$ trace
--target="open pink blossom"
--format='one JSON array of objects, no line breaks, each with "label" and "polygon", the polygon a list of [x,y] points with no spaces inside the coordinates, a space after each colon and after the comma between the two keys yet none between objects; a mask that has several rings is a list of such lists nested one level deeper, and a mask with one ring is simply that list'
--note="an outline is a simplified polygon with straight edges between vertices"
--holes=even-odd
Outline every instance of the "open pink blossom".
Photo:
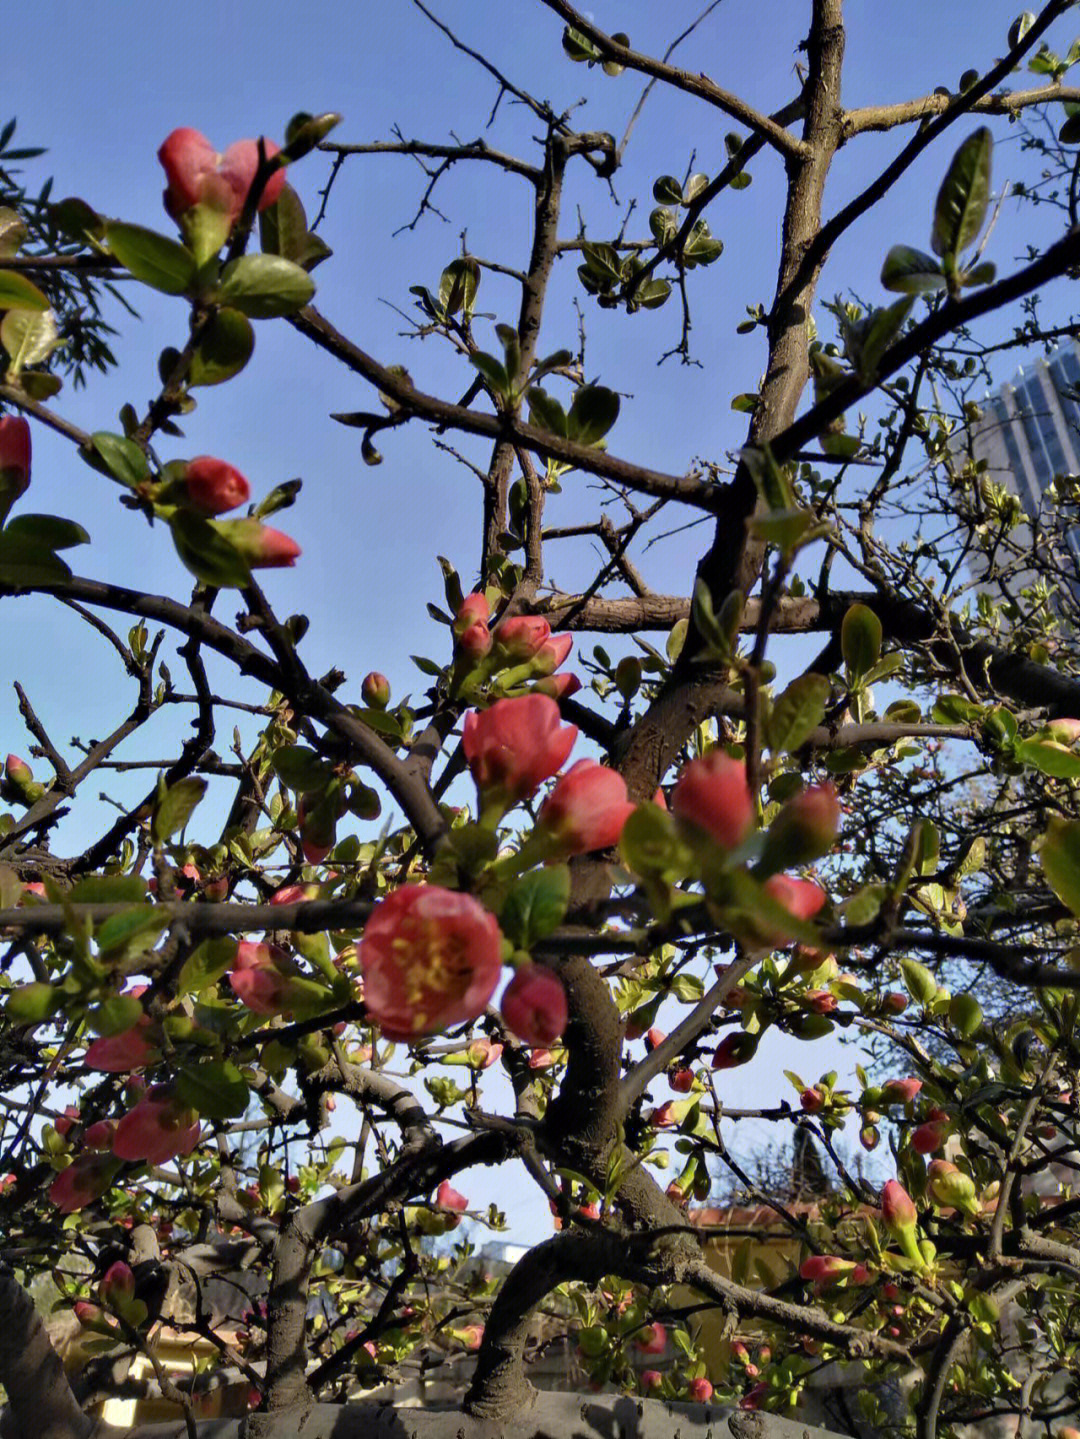
[{"label": "open pink blossom", "polygon": [[490,999],[502,972],[502,937],[494,916],[472,897],[432,885],[404,885],[381,901],[368,919],[359,948],[365,1003],[370,1017],[388,1038],[406,1040],[434,1033],[480,1016]]},{"label": "open pink blossom", "polygon": [[[258,143],[251,139],[237,141],[220,154],[206,137],[192,128],[182,127],[171,132],[157,153],[166,175],[165,207],[170,215],[178,220],[196,205],[203,204],[226,214],[233,223],[239,217],[258,168],[259,160]],[[258,207],[260,211],[276,202],[285,184],[285,172],[279,168],[269,178],[259,198]],[[263,139],[264,151],[268,159],[277,154],[279,148],[274,142]]]},{"label": "open pink blossom", "polygon": [[482,795],[496,797],[509,804],[531,797],[543,782],[558,771],[569,756],[578,732],[574,725],[563,726],[557,703],[546,695],[533,694],[517,698],[501,699],[483,712],[471,711],[465,717],[462,744],[473,778]]}]

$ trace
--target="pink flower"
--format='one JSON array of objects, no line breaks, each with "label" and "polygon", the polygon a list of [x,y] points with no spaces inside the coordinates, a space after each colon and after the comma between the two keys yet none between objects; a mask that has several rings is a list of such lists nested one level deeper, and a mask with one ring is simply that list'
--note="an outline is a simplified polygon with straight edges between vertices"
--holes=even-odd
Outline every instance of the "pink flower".
[{"label": "pink flower", "polygon": [[468,1204],[467,1198],[454,1189],[445,1179],[438,1187],[434,1204],[435,1208],[443,1212],[460,1214],[467,1210]]},{"label": "pink flower", "polygon": [[807,1087],[800,1092],[800,1105],[804,1112],[811,1113],[819,1112],[824,1107],[824,1097],[819,1089],[812,1087]]},{"label": "pink flower", "polygon": [[544,965],[528,964],[517,970],[503,994],[500,1012],[509,1029],[526,1044],[547,1046],[562,1036],[568,1020],[567,998],[562,980]]},{"label": "pink flower", "polygon": [[691,1380],[688,1386],[688,1394],[691,1401],[701,1403],[706,1403],[713,1397],[713,1386],[707,1378],[699,1377]]},{"label": "pink flower", "polygon": [[80,1154],[70,1166],[57,1175],[49,1189],[50,1199],[63,1214],[75,1212],[99,1197],[110,1187],[119,1167],[111,1156],[91,1152]]},{"label": "pink flower", "polygon": [[800,1267],[799,1274],[802,1279],[813,1283],[822,1289],[836,1284],[852,1275],[856,1268],[854,1261],[845,1260],[837,1256],[813,1255],[804,1260]]},{"label": "pink flower", "polygon": [[476,625],[483,625],[486,629],[491,613],[490,606],[485,595],[481,592],[473,592],[464,599],[457,612],[453,627],[455,636],[460,638],[467,630]]},{"label": "pink flower", "polygon": [[197,1114],[163,1088],[156,1087],[130,1111],[121,1118],[113,1138],[113,1153],[116,1158],[160,1164],[178,1155],[190,1153],[200,1138],[200,1127]]},{"label": "pink flower", "polygon": [[287,959],[285,952],[274,944],[242,941],[238,943],[235,963],[228,976],[232,990],[247,1008],[258,1014],[275,1015],[284,1012],[288,1005],[288,975],[281,967]]},{"label": "pink flower", "polygon": [[188,503],[201,514],[209,516],[223,513],[247,502],[250,497],[250,486],[245,477],[236,469],[222,460],[202,455],[189,463],[184,478],[184,484]]},{"label": "pink flower", "polygon": [[837,837],[840,820],[840,806],[834,787],[829,783],[807,788],[787,802],[773,821],[767,832],[763,862],[769,869],[776,870],[806,863],[828,853]]},{"label": "pink flower", "polygon": [[483,796],[491,795],[511,803],[531,797],[543,781],[557,772],[568,757],[578,734],[576,726],[563,726],[556,702],[545,695],[530,695],[519,698],[499,700],[484,712],[470,711],[466,716],[463,729],[463,748],[474,780]]},{"label": "pink flower", "polygon": [[502,621],[494,629],[494,642],[502,654],[508,659],[520,662],[532,659],[551,637],[550,624],[541,616],[516,616]]},{"label": "pink flower", "polygon": [[251,568],[291,567],[301,552],[299,545],[291,537],[252,518],[245,518],[218,522],[218,527]]},{"label": "pink flower", "polygon": [[31,458],[31,437],[28,422],[21,416],[8,415],[0,418],[0,524],[4,520],[12,505],[27,490],[30,480]]},{"label": "pink flower", "polygon": [[135,1276],[128,1264],[120,1259],[109,1267],[102,1278],[99,1288],[99,1294],[102,1302],[112,1308],[123,1307],[126,1301],[135,1297]]},{"label": "pink flower", "polygon": [[628,800],[625,780],[617,772],[590,759],[581,759],[559,778],[538,814],[537,831],[548,838],[559,853],[570,856],[608,848],[616,844],[626,821],[636,806]]},{"label": "pink flower", "polygon": [[930,1121],[917,1126],[911,1133],[911,1145],[915,1152],[924,1155],[933,1153],[942,1147],[948,1135],[950,1126],[948,1122]]},{"label": "pink flower", "polygon": [[546,695],[558,702],[571,697],[581,689],[581,682],[573,673],[541,677],[533,687],[533,692]]},{"label": "pink flower", "polygon": [[887,1229],[895,1235],[902,1231],[912,1229],[917,1222],[917,1210],[908,1193],[897,1180],[893,1179],[886,1182],[882,1192],[881,1208],[883,1221]]},{"label": "pink flower", "polygon": [[550,676],[566,661],[573,646],[573,637],[568,633],[561,633],[550,636],[540,647],[533,657],[532,666],[534,673],[539,676]]},{"label": "pink flower", "polygon": [[732,758],[720,749],[714,749],[702,757],[691,761],[685,766],[671,794],[671,809],[677,816],[708,835],[725,850],[733,850],[743,843],[753,831],[756,820],[753,800],[747,782],[744,761]]},{"label": "pink flower", "polygon": [[833,1013],[838,1007],[839,1002],[836,996],[826,990],[816,989],[806,991],[803,998],[805,1004],[814,1013],[827,1015]]},{"label": "pink flower", "polygon": [[642,1388],[646,1390],[651,1390],[661,1387],[663,1382],[663,1376],[659,1371],[651,1369],[641,1370],[639,1377],[639,1381]]},{"label": "pink flower", "polygon": [[542,1047],[543,1048],[533,1048],[529,1056],[528,1063],[530,1068],[536,1070],[548,1068],[554,1063],[554,1055],[550,1049]]},{"label": "pink flower", "polygon": [[280,887],[269,899],[269,903],[273,905],[283,905],[309,901],[318,897],[319,887],[314,884],[294,884]]},{"label": "pink flower", "polygon": [[682,1068],[673,1072],[669,1077],[669,1086],[678,1093],[687,1093],[692,1090],[695,1078],[693,1070],[686,1068]]},{"label": "pink flower", "polygon": [[463,1326],[457,1333],[465,1348],[471,1351],[479,1350],[483,1337],[484,1331],[483,1326],[476,1324]]},{"label": "pink flower", "polygon": [[[228,215],[231,224],[239,217],[258,168],[258,142],[249,139],[236,142],[219,155],[205,136],[192,128],[179,128],[170,134],[159,149],[158,156],[166,175],[165,207],[171,216],[178,220],[197,204],[205,204]],[[285,184],[285,172],[280,168],[269,177],[257,204],[260,211],[275,203]],[[271,141],[263,140],[267,159],[278,153],[279,147]]]},{"label": "pink flower", "polygon": [[641,1352],[649,1354],[659,1354],[664,1352],[667,1346],[667,1335],[665,1327],[659,1323],[644,1326],[639,1333],[635,1341],[637,1347]]},{"label": "pink flower", "polygon": [[502,969],[502,937],[496,920],[475,898],[436,886],[422,884],[403,886],[378,903],[366,925],[359,947],[365,1002],[370,1017],[388,1038],[406,1040],[437,1032],[479,1016],[491,998]]},{"label": "pink flower", "polygon": [[367,706],[377,709],[385,709],[389,702],[391,695],[390,685],[385,675],[378,672],[369,672],[361,683],[361,696]]},{"label": "pink flower", "polygon": [[883,1102],[887,1104],[905,1104],[912,1101],[918,1094],[922,1087],[922,1081],[914,1077],[906,1077],[899,1079],[890,1079],[882,1086]]},{"label": "pink flower", "polygon": [[490,630],[486,624],[478,623],[468,627],[461,635],[458,641],[459,650],[468,658],[474,661],[478,661],[486,656],[492,648],[493,642]]},{"label": "pink flower", "polygon": [[88,1046],[84,1062],[88,1068],[99,1071],[117,1073],[131,1073],[157,1061],[161,1054],[146,1034],[153,1024],[149,1015],[143,1015],[133,1026],[115,1035],[98,1037]]},{"label": "pink flower", "polygon": [[[763,889],[796,920],[803,921],[811,918],[821,910],[827,901],[827,894],[815,881],[795,878],[782,874],[774,874],[764,882]],[[757,926],[760,936],[770,943],[783,943],[792,938],[791,934],[769,920],[761,919]]]}]

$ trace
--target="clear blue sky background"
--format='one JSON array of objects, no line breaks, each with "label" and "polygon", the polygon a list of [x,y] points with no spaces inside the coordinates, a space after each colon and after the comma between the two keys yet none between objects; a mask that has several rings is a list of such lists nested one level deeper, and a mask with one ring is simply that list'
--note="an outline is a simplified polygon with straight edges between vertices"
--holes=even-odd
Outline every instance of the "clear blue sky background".
[{"label": "clear blue sky background", "polygon": [[[341,110],[340,140],[428,139],[477,138],[534,159],[535,117],[504,98],[492,130],[485,129],[498,87],[446,41],[411,3],[213,4],[86,5],[40,0],[5,14],[5,112],[18,115],[20,140],[49,147],[30,175],[55,175],[54,197],[78,193],[103,213],[167,230],[156,149],[173,127],[193,125],[220,146],[259,132],[278,138],[294,110]],[[219,454],[248,474],[257,495],[295,475],[306,482],[299,504],[278,521],[305,549],[296,570],[267,575],[267,590],[281,614],[303,609],[313,620],[303,654],[315,674],[339,663],[355,686],[370,667],[387,672],[397,695],[421,689],[409,652],[443,653],[446,635],[426,618],[424,601],[442,599],[435,553],[449,555],[470,582],[478,557],[479,484],[436,449],[422,424],[385,437],[380,469],[361,465],[358,434],[329,422],[329,411],[378,407],[370,388],[330,362],[283,322],[259,325],[255,358],[239,380],[201,393],[184,440],[163,442],[162,458]],[[678,339],[678,305],[626,318],[585,303],[588,375],[623,392],[623,413],[609,440],[613,452],[677,474],[701,458],[719,461],[743,440],[745,418],[730,411],[731,396],[755,388],[764,359],[761,337],[734,334],[747,304],[768,301],[774,282],[782,172],[768,152],[754,162],[752,187],[726,197],[708,220],[727,248],[716,266],[690,276],[696,369],[655,362]],[[336,255],[317,271],[318,304],[339,328],[384,362],[406,362],[420,387],[456,399],[472,373],[439,342],[403,339],[411,283],[435,287],[466,226],[471,252],[520,267],[527,261],[532,195],[524,182],[480,166],[455,168],[433,197],[448,222],[430,214],[396,238],[415,213],[426,181],[413,158],[386,156],[352,159],[339,176],[322,231]],[[849,0],[845,104],[889,102],[955,84],[967,66],[985,70],[1002,51],[1017,0]],[[57,606],[32,599],[4,602],[4,680],[21,679],[57,740],[98,737],[118,721],[131,699],[109,651]],[[621,135],[643,83],[631,73],[613,80],[563,57],[558,20],[533,0],[432,0],[438,14],[522,87],[563,107],[585,99],[577,123]],[[35,428],[34,486],[22,506],[76,517],[92,532],[93,548],[73,556],[81,573],[185,597],[190,586],[166,534],[117,506],[116,492],[55,436]],[[657,175],[721,168],[728,118],[679,96],[654,92],[635,131],[612,198],[581,164],[574,168],[562,232],[571,232],[577,203],[594,238],[611,237],[634,200],[630,233],[643,233]],[[771,111],[792,97],[807,0],[725,0],[675,58]],[[927,247],[932,201],[952,148],[975,123],[966,121],[836,248],[820,292],[882,297],[877,277],[886,249],[897,241]],[[116,309],[118,372],[58,397],[56,408],[84,429],[119,429],[116,414],[126,400],[142,411],[155,391],[158,350],[184,341],[184,303],[139,291],[140,324]],[[728,1076],[729,1103],[767,1102],[787,1090],[781,1067],[849,1065],[848,1055],[769,1040],[750,1069]],[[702,8],[697,1],[604,3],[589,12],[602,27],[627,30],[636,46],[659,54]],[[907,132],[863,139],[841,153],[827,191],[826,214],[855,194],[900,147]],[[652,548],[641,565],[656,588],[686,593],[705,534],[701,528]],[[516,1238],[546,1233],[545,1208],[521,1185],[475,1178],[469,1194],[506,1203]],[[574,262],[562,260],[554,278],[540,352],[576,343]],[[1005,271],[1016,262],[1034,222],[1007,206],[987,254]],[[554,525],[592,516],[597,497],[579,476],[547,510]],[[549,577],[569,589],[588,580],[592,555],[567,547],[548,556]],[[999,125],[995,183],[1029,172],[1015,131]],[[485,275],[477,307],[507,321],[517,314],[514,286]],[[330,162],[312,155],[289,175],[313,214]],[[27,748],[9,682],[0,689],[2,750]],[[1062,51],[1074,35],[1068,19],[1049,38]],[[155,721],[163,755],[178,725]],[[119,798],[137,793],[139,784],[109,783]],[[88,831],[68,827],[61,842],[75,845]],[[460,448],[483,464],[483,448],[464,440]],[[477,333],[498,348],[487,321]]]}]

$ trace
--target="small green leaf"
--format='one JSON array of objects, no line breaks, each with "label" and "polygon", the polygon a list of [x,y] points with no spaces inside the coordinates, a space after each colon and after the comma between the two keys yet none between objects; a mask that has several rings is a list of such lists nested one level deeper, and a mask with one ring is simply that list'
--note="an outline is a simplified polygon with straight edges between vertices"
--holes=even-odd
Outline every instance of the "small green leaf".
[{"label": "small green leaf", "polygon": [[213,1119],[239,1118],[245,1113],[249,1099],[249,1087],[239,1070],[232,1062],[215,1060],[203,1062],[180,1070],[176,1079],[176,1090],[180,1097],[200,1114]]},{"label": "small green leaf", "polygon": [[70,578],[71,572],[69,566],[47,547],[10,533],[10,527],[0,532],[0,586],[17,589],[24,586],[45,585]]},{"label": "small green leaf", "polygon": [[938,988],[937,982],[932,973],[925,966],[909,958],[901,961],[901,972],[905,986],[913,999],[924,1008],[933,1002]]},{"label": "small green leaf", "polygon": [[511,387],[509,376],[503,363],[493,356],[485,352],[477,351],[469,356],[471,362],[488,384],[495,394],[504,399],[509,399]]},{"label": "small green leaf", "polygon": [[517,948],[526,950],[558,928],[566,913],[570,890],[570,872],[565,864],[533,870],[516,881],[506,898],[499,913],[499,923],[503,932]]},{"label": "small green leaf", "polygon": [[846,611],[841,628],[841,650],[850,676],[855,679],[861,679],[871,670],[879,658],[883,633],[881,621],[872,609],[862,604],[854,604]]},{"label": "small green leaf", "polygon": [[50,515],[21,514],[7,524],[4,532],[8,537],[18,539],[53,551],[72,547],[89,542],[90,537],[82,526],[73,521]]},{"label": "small green leaf", "polygon": [[8,310],[0,324],[0,341],[9,356],[8,372],[13,379],[24,367],[42,363],[62,342],[51,309],[44,312],[22,308]]},{"label": "small green leaf", "polygon": [[178,556],[187,569],[205,584],[219,588],[242,588],[250,582],[250,568],[247,562],[223,532],[205,519],[187,511],[179,510],[169,519],[170,528]]},{"label": "small green leaf", "polygon": [[66,899],[71,903],[127,903],[134,904],[144,899],[148,891],[147,882],[139,875],[92,875],[79,879],[67,892]]},{"label": "small green leaf", "polygon": [[567,26],[564,31],[562,39],[562,47],[567,56],[574,62],[582,62],[586,61],[592,63],[600,59],[600,52],[595,45],[580,32],[571,26]]},{"label": "small green leaf", "polygon": [[235,308],[223,307],[214,314],[201,334],[193,354],[188,374],[188,383],[192,386],[212,386],[226,381],[241,371],[250,359],[254,346],[254,332],[251,324],[245,315]]},{"label": "small green leaf", "polygon": [[989,200],[991,179],[992,135],[990,129],[984,126],[972,133],[956,151],[937,197],[931,241],[933,252],[942,257],[956,257],[974,241],[983,225]]},{"label": "small green leaf", "polygon": [[439,299],[445,314],[449,316],[463,311],[466,317],[470,316],[473,310],[481,274],[478,262],[471,256],[462,256],[451,262],[443,272],[440,280]]},{"label": "small green leaf", "polygon": [[528,391],[529,413],[529,422],[533,426],[564,438],[568,435],[567,415],[560,402],[546,393],[543,389],[535,386]]},{"label": "small green leaf", "polygon": [[[124,484],[133,487],[150,478],[151,471],[146,455],[136,443],[124,436],[103,432],[96,432],[90,436],[92,449],[104,467],[105,472]],[[86,456],[92,464],[94,458]]]},{"label": "small green leaf", "polygon": [[132,953],[142,953],[152,946],[152,942],[168,925],[169,917],[154,906],[139,905],[108,918],[96,930],[94,938],[100,953],[115,960],[119,952]]},{"label": "small green leaf", "polygon": [[709,185],[709,176],[698,171],[690,176],[683,191],[682,198],[682,203],[688,207]]},{"label": "small green leaf", "polygon": [[28,237],[28,228],[16,210],[6,206],[0,206],[0,258],[5,259],[14,257]]},{"label": "small green leaf", "polygon": [[1065,746],[1049,740],[1030,739],[1016,744],[1012,756],[1021,763],[1032,766],[1050,777],[1070,779],[1080,778],[1080,756]]},{"label": "small green leaf", "polygon": [[197,270],[196,257],[184,246],[172,239],[144,227],[118,222],[109,222],[106,227],[106,241],[114,256],[137,279],[151,287],[168,294],[181,295],[194,286]]},{"label": "small green leaf", "polygon": [[218,289],[218,299],[253,319],[272,318],[292,314],[309,302],[315,292],[315,284],[300,266],[281,256],[266,254],[241,256],[224,267]]},{"label": "small green leaf", "polygon": [[144,1011],[140,1000],[132,995],[116,995],[105,1001],[87,1014],[87,1022],[96,1034],[107,1037],[122,1033],[131,1028],[143,1017]]},{"label": "small green leaf", "polygon": [[32,983],[14,988],[8,994],[5,1002],[4,1011],[10,1022],[20,1024],[42,1022],[61,1010],[64,999],[62,988],[46,983]]},{"label": "small green leaf", "polygon": [[318,756],[314,750],[303,746],[281,746],[274,751],[271,757],[271,763],[277,777],[290,789],[298,793],[308,793],[324,787],[333,776],[333,766]]},{"label": "small green leaf", "polygon": [[823,723],[830,690],[829,681],[822,675],[807,673],[796,678],[774,702],[768,721],[768,740],[770,749],[775,753],[794,752],[804,744],[812,731]]},{"label": "small green leaf", "polygon": [[159,843],[168,839],[183,828],[206,792],[208,781],[194,776],[187,776],[168,787],[160,786],[151,827],[152,838]]},{"label": "small green leaf", "polygon": [[1080,916],[1080,820],[1068,821],[1051,814],[1040,851],[1042,866],[1052,889],[1074,915]]},{"label": "small green leaf", "polygon": [[616,392],[599,385],[583,385],[575,392],[567,418],[567,430],[570,438],[583,445],[594,445],[607,434],[614,424],[619,414],[620,400]]},{"label": "small green leaf", "polygon": [[910,295],[936,292],[947,288],[947,280],[938,262],[929,254],[905,245],[896,245],[890,249],[884,261],[880,277],[882,285],[889,290]]},{"label": "small green leaf", "polygon": [[203,941],[191,954],[182,966],[178,981],[178,993],[182,995],[202,992],[213,987],[234,964],[237,952],[237,941],[231,937],[224,936]]},{"label": "small green leaf", "polygon": [[50,309],[49,300],[43,292],[22,274],[14,270],[0,270],[0,310],[22,309],[37,312],[44,312]]}]

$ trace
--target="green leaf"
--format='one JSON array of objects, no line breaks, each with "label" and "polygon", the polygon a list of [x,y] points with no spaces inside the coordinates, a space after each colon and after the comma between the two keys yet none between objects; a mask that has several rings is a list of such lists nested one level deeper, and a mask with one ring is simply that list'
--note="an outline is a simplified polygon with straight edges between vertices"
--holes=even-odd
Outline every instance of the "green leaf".
[{"label": "green leaf", "polygon": [[937,197],[931,241],[933,252],[942,257],[956,257],[975,240],[984,222],[989,200],[991,179],[992,135],[990,129],[984,126],[972,133],[956,151]]},{"label": "green leaf", "polygon": [[662,206],[652,210],[649,219],[650,229],[658,244],[662,246],[668,244],[675,236],[678,230],[678,220],[675,211],[668,207]]},{"label": "green leaf", "polygon": [[794,752],[804,744],[811,732],[823,723],[830,690],[829,681],[822,675],[807,673],[796,678],[774,702],[767,726],[769,747],[775,753]]},{"label": "green leaf", "polygon": [[300,266],[281,256],[266,254],[243,256],[229,263],[222,272],[217,294],[220,301],[255,319],[273,318],[294,313],[310,301],[315,292],[315,284]]},{"label": "green leaf", "polygon": [[314,750],[303,746],[281,746],[274,751],[271,757],[271,763],[277,777],[290,789],[299,793],[308,793],[324,787],[333,776],[333,766],[318,756]]},{"label": "green leaf", "polygon": [[509,398],[511,388],[510,379],[504,364],[494,356],[482,351],[476,351],[469,356],[471,362],[496,395],[504,399]]},{"label": "green leaf", "polygon": [[0,258],[6,259],[14,257],[28,237],[28,228],[16,210],[3,205],[0,209]]},{"label": "green leaf", "polygon": [[38,312],[44,312],[50,309],[49,300],[41,290],[22,274],[13,270],[0,270],[0,310],[20,309]]},{"label": "green leaf", "polygon": [[144,899],[148,891],[147,882],[138,875],[91,875],[80,879],[67,891],[66,898],[69,903],[127,903],[134,904]]},{"label": "green leaf", "polygon": [[76,522],[55,516],[31,514],[20,514],[5,527],[5,535],[52,551],[69,548],[89,542],[90,537],[84,528]]},{"label": "green leaf", "polygon": [[500,928],[518,949],[526,949],[558,928],[566,913],[570,891],[570,875],[568,865],[557,865],[533,871],[516,880],[499,911]]},{"label": "green leaf", "polygon": [[250,582],[250,567],[238,550],[220,530],[203,518],[187,511],[178,510],[169,520],[170,528],[178,556],[187,569],[205,584],[219,588],[242,588]]},{"label": "green leaf", "polygon": [[102,955],[115,959],[120,951],[127,953],[144,953],[169,923],[169,917],[157,908],[143,904],[109,917],[95,932],[95,942]]},{"label": "green leaf", "polygon": [[600,59],[600,52],[596,46],[579,31],[568,25],[564,31],[562,38],[562,47],[566,55],[574,62],[588,62],[593,63]]},{"label": "green leaf", "polygon": [[600,385],[583,385],[575,392],[567,418],[568,437],[583,445],[594,445],[607,434],[614,424],[619,414],[620,401],[617,393]]},{"label": "green leaf", "polygon": [[174,834],[184,828],[193,812],[202,799],[207,789],[207,780],[188,775],[169,787],[160,786],[151,827],[152,838],[159,843],[168,839]]},{"label": "green leaf", "polygon": [[188,383],[192,386],[212,386],[226,381],[241,371],[249,360],[254,348],[254,332],[250,322],[237,308],[223,307],[214,314],[203,331],[193,354],[188,374]]},{"label": "green leaf", "polygon": [[871,383],[876,377],[879,365],[885,354],[901,331],[914,302],[913,297],[907,296],[889,306],[872,311],[862,334],[860,351],[857,361],[857,368],[864,383]]},{"label": "green leaf", "polygon": [[144,227],[120,222],[108,222],[104,236],[114,256],[137,279],[151,287],[168,294],[180,295],[192,288],[196,280],[197,268],[195,256],[184,246],[172,239]]},{"label": "green leaf", "polygon": [[19,1024],[43,1022],[62,1008],[64,997],[61,987],[45,983],[32,983],[16,987],[10,991],[6,999],[4,1011],[9,1021]]},{"label": "green leaf", "polygon": [[698,172],[691,175],[687,182],[682,195],[682,203],[688,207],[709,185],[709,175]]},{"label": "green leaf", "polygon": [[653,198],[659,203],[669,205],[680,205],[682,201],[682,186],[676,177],[669,175],[664,175],[657,179],[653,187]]},{"label": "green leaf", "polygon": [[1040,850],[1041,862],[1048,881],[1056,894],[1074,915],[1080,916],[1080,820],[1067,821],[1056,815],[1051,815]]},{"label": "green leaf", "polygon": [[132,995],[116,995],[105,1001],[87,1014],[87,1022],[96,1034],[107,1037],[122,1033],[131,1028],[143,1017],[144,1011],[140,1000]]},{"label": "green leaf", "polygon": [[949,1021],[963,1038],[971,1038],[983,1023],[983,1013],[981,1007],[973,995],[965,992],[953,996],[949,1005]]},{"label": "green leaf", "polygon": [[897,245],[890,249],[884,261],[880,277],[882,285],[889,290],[911,295],[940,291],[947,287],[947,280],[938,262],[931,256],[921,251],[905,245]]},{"label": "green leaf", "polygon": [[444,270],[440,279],[439,298],[444,313],[449,316],[462,310],[467,318],[473,311],[481,273],[478,262],[472,256],[463,256],[454,260]]},{"label": "green leaf", "polygon": [[0,324],[0,340],[10,359],[9,372],[14,378],[24,367],[42,363],[62,342],[51,309],[44,312],[22,308],[8,310]]},{"label": "green leaf", "polygon": [[909,958],[901,961],[901,971],[904,984],[912,998],[924,1008],[933,1002],[939,985],[933,975],[925,966]]},{"label": "green leaf", "polygon": [[231,937],[223,936],[203,941],[191,954],[182,966],[178,980],[178,993],[182,995],[202,992],[214,986],[228,970],[234,966],[237,953],[237,941]]},{"label": "green leaf", "polygon": [[176,1090],[180,1097],[200,1114],[213,1119],[239,1118],[245,1113],[249,1099],[249,1087],[239,1070],[232,1062],[215,1060],[203,1062],[180,1070],[176,1079]]},{"label": "green leaf", "polygon": [[883,633],[881,621],[872,609],[862,604],[853,604],[845,613],[841,630],[841,650],[850,676],[857,680],[867,675],[879,658]]},{"label": "green leaf", "polygon": [[1055,778],[1080,779],[1080,756],[1068,748],[1053,741],[1030,739],[1016,744],[1012,756],[1021,763],[1035,767],[1042,773]]},{"label": "green leaf", "polygon": [[537,386],[528,390],[529,414],[529,422],[533,426],[564,438],[568,435],[567,415],[560,402]]},{"label": "green leaf", "polygon": [[656,309],[663,305],[670,296],[672,289],[670,282],[662,279],[651,279],[637,287],[634,298],[634,307],[650,309]]},{"label": "green leaf", "polygon": [[0,532],[0,586],[17,589],[24,586],[45,585],[70,578],[71,572],[69,566],[47,547],[10,533],[10,527]]},{"label": "green leaf", "polygon": [[124,484],[133,487],[150,478],[151,471],[146,455],[136,443],[124,436],[103,432],[96,432],[90,436],[92,448],[104,466],[105,472]]},{"label": "green leaf", "polygon": [[996,266],[991,262],[983,262],[968,270],[961,271],[958,277],[959,284],[963,287],[970,287],[992,283],[996,276]]}]

